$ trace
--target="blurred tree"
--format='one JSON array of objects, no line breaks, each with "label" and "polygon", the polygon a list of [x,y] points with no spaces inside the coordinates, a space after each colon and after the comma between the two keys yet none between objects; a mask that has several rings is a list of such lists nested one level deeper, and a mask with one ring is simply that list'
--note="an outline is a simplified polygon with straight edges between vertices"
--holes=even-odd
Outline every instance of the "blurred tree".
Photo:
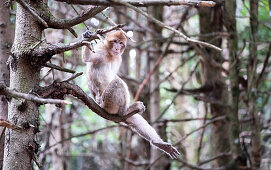
[{"label": "blurred tree", "polygon": [[[0,0],[1,7],[0,26],[0,83],[4,83],[7,86],[9,86],[9,73],[7,65],[8,58],[10,54],[10,50],[12,45],[14,31],[12,27],[11,28],[10,15],[9,6],[10,4],[4,0]],[[0,95],[0,119],[7,119],[8,109],[8,104],[7,97],[3,95]],[[0,148],[4,148],[4,141],[5,137],[4,135],[5,131],[5,127],[0,127]],[[4,149],[0,149],[0,169],[2,169],[4,152]]]}]

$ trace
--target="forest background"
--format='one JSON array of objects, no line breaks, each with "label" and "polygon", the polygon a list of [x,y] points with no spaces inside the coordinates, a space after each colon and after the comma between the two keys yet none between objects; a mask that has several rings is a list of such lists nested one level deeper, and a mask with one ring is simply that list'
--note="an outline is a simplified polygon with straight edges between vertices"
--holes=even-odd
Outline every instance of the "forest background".
[{"label": "forest background", "polygon": [[[0,169],[48,169],[59,170],[74,169],[78,170],[93,169],[122,169],[127,170],[146,169],[157,170],[172,169],[271,169],[270,97],[271,91],[270,76],[271,30],[271,0],[257,0],[173,1],[166,0],[156,1],[140,0],[136,1],[122,0],[70,0],[66,2],[62,0],[20,0],[12,1],[0,0],[0,152]],[[95,104],[91,98],[86,97],[89,93],[85,72],[85,65],[81,60],[81,34],[88,29],[94,32],[98,29],[106,30],[119,24],[129,37],[119,75],[128,85],[133,98],[131,101],[138,100],[144,102],[147,109],[143,115],[159,133],[163,139],[175,145],[182,154],[178,160],[172,160],[126,127],[114,122],[121,117],[103,117],[103,112]],[[103,38],[103,34],[93,38]]]}]

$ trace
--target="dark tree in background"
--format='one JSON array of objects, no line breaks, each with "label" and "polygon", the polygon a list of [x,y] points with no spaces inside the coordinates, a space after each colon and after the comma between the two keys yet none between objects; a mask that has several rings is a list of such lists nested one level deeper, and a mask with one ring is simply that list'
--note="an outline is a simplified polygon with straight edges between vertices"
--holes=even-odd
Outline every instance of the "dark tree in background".
[{"label": "dark tree in background", "polygon": [[[269,99],[271,92],[270,76],[271,31],[270,0],[215,0],[211,1],[189,0],[134,1],[126,0],[68,0],[26,0],[6,1],[0,0],[0,154],[0,169],[6,170],[51,169],[63,170],[70,169],[121,169],[125,170],[148,169],[157,170],[172,169],[228,169],[271,169],[270,146],[270,113],[271,103]],[[88,41],[94,46],[99,39],[104,39],[105,33],[121,28],[129,38],[119,75],[127,84],[132,97],[131,101],[143,101],[147,109],[143,115],[164,140],[174,144],[183,155],[174,160],[155,148],[124,125],[119,123],[128,118],[108,114],[96,104],[89,94],[85,74],[85,66],[81,61],[81,48],[86,42],[82,41],[81,34],[88,29],[94,33]]]}]

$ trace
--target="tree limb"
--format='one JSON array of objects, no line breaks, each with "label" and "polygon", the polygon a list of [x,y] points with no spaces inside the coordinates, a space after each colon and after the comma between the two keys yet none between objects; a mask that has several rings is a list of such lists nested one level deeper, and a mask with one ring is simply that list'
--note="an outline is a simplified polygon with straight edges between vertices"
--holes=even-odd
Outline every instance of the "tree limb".
[{"label": "tree limb", "polygon": [[[125,0],[124,2],[131,4],[135,6],[141,7],[154,6],[158,6],[162,5],[167,6],[173,6],[185,5],[197,7],[214,7],[216,3],[213,1],[206,1],[188,0],[136,0],[138,1],[132,0]],[[111,6],[118,6],[123,5],[123,4],[116,2],[112,3],[107,0],[67,0],[69,1],[63,0],[57,0],[55,1],[66,2],[70,4],[90,5],[94,5]]]},{"label": "tree limb", "polygon": [[39,22],[46,28],[48,28],[48,25],[46,21],[44,21],[44,19],[40,16],[39,16],[38,12],[27,3],[23,0],[16,0],[19,4],[33,16],[39,21],[37,22]]},{"label": "tree limb", "polygon": [[196,44],[207,47],[211,48],[221,53],[222,49],[216,46],[209,43],[208,43],[201,41],[193,39],[190,38],[185,35],[181,32],[177,30],[172,27],[169,26],[158,20],[152,16],[149,15],[149,14],[125,1],[119,0],[107,0],[110,2],[120,3],[121,4],[129,8],[130,8],[146,17],[148,19],[155,23],[161,27],[165,28],[175,33],[186,40],[188,42],[191,44]]},{"label": "tree limb", "polygon": [[90,38],[80,40],[80,41],[74,43],[68,44],[59,43],[55,44],[50,44],[48,43],[44,45],[39,48],[37,48],[33,51],[32,51],[31,55],[36,57],[32,57],[34,63],[40,64],[45,63],[49,60],[50,60],[52,56],[56,54],[63,53],[63,52],[78,48],[84,45],[86,43],[84,42],[89,42],[96,39],[100,39],[98,35],[102,35],[109,32],[123,27],[124,26],[123,24],[119,24],[119,25],[112,27],[108,29],[104,29],[98,30],[92,34]]},{"label": "tree limb", "polygon": [[140,112],[140,110],[136,110],[127,114],[128,115],[122,116],[107,113],[104,109],[100,107],[97,103],[82,90],[79,86],[68,83],[64,81],[64,82],[55,82],[49,86],[45,87],[40,87],[35,90],[36,93],[45,98],[49,98],[47,97],[62,99],[64,98],[64,96],[69,94],[79,99],[83,102],[94,112],[105,119],[113,121],[117,123],[121,122],[125,122],[126,119],[135,114],[139,112]]},{"label": "tree limb", "polygon": [[67,29],[82,22],[83,22],[99,13],[105,9],[106,9],[106,7],[96,6],[92,7],[90,7],[85,10],[79,15],[71,19],[60,19],[55,17],[51,15],[49,20],[48,23],[48,24],[50,28],[61,29]]},{"label": "tree limb", "polygon": [[55,99],[45,98],[41,98],[36,96],[32,94],[29,94],[18,92],[14,89],[7,87],[3,84],[0,84],[0,93],[1,95],[5,95],[9,97],[16,98],[21,98],[34,102],[43,104],[47,103],[54,104],[72,104],[71,102],[63,100]]}]

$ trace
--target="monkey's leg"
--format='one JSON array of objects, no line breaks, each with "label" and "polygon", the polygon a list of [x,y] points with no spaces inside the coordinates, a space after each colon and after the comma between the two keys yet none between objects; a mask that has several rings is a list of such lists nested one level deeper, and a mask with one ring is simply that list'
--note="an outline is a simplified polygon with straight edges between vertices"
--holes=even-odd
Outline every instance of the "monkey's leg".
[{"label": "monkey's leg", "polygon": [[175,147],[174,147],[169,143],[163,141],[152,126],[140,115],[138,114],[136,114],[126,119],[126,124],[127,122],[128,126],[135,130],[138,134],[150,142],[150,143],[166,153],[173,159],[176,159],[180,154]]},{"label": "monkey's leg", "polygon": [[113,114],[117,114],[126,112],[127,104],[126,97],[127,99],[127,94],[123,86],[122,82],[118,79],[115,79],[111,81],[104,91],[102,95],[101,105],[100,106],[105,109],[108,113]]}]

